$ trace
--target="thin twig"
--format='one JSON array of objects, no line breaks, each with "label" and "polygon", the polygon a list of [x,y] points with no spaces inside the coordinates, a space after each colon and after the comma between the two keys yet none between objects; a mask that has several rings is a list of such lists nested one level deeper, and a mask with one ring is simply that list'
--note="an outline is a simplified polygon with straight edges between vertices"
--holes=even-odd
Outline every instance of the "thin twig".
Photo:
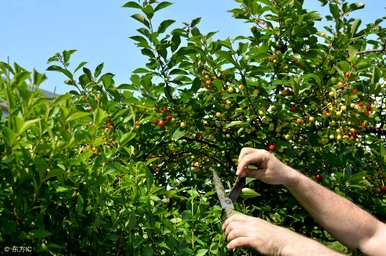
[{"label": "thin twig", "polygon": [[385,41],[382,47],[383,48],[376,49],[372,49],[358,52],[357,54],[360,55],[364,55],[372,53],[381,52],[385,52],[386,54],[386,41]]},{"label": "thin twig", "polygon": [[378,49],[373,49],[369,50],[361,51],[356,54],[360,55],[364,55],[377,52],[385,52],[386,54],[386,50],[385,48],[382,48]]}]

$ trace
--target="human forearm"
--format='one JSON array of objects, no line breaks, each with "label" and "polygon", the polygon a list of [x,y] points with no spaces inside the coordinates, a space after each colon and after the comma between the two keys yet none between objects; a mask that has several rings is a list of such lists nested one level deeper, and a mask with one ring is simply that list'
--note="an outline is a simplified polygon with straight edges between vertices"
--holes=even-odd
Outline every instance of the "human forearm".
[{"label": "human forearm", "polygon": [[281,255],[284,256],[296,256],[300,255],[307,256],[339,256],[344,255],[332,250],[316,241],[302,236],[296,233],[292,233],[294,234],[293,240],[292,238],[283,249]]},{"label": "human forearm", "polygon": [[338,240],[352,248],[358,248],[364,251],[363,244],[375,235],[379,222],[375,218],[365,211],[358,207],[348,200],[334,193],[293,169],[292,168],[290,177],[286,183],[284,184],[300,203],[314,218],[317,221]]},{"label": "human forearm", "polygon": [[[289,190],[310,214],[328,231],[335,237],[342,242],[352,248],[358,248],[364,253],[368,255],[386,256],[386,250],[384,250],[386,242],[386,225],[376,219],[368,213],[347,200],[327,189],[303,175],[299,172],[279,161],[273,154],[263,150],[248,148],[243,148],[240,153],[239,158],[239,162],[236,175],[253,177],[268,184],[277,185],[281,184],[287,186]],[[250,164],[257,168],[249,168]]]}]

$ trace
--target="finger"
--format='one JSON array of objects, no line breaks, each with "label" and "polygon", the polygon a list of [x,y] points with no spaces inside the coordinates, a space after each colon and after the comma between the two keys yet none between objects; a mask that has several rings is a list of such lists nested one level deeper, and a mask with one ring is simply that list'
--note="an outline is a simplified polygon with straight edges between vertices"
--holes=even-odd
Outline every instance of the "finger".
[{"label": "finger", "polygon": [[238,230],[239,228],[240,230],[240,226],[247,221],[249,217],[245,215],[239,214],[237,215],[236,215],[228,222],[224,223],[223,227],[223,231],[226,236],[234,229]]},{"label": "finger", "polygon": [[256,179],[260,179],[265,175],[264,171],[266,170],[264,169],[253,169],[245,168],[242,174],[243,176],[252,177]]},{"label": "finger", "polygon": [[233,219],[235,215],[231,216],[230,218],[226,219],[222,226],[222,231],[225,233],[229,226],[233,221]]},{"label": "finger", "polygon": [[230,223],[231,223],[235,220],[236,216],[240,215],[239,214],[235,214],[225,220],[224,224],[223,222],[222,228],[223,232],[224,232]]},{"label": "finger", "polygon": [[234,214],[230,217],[225,220],[224,225],[227,224],[228,224],[235,221],[239,221],[246,220],[244,219],[248,216],[241,213],[237,212],[238,213]]},{"label": "finger", "polygon": [[242,233],[243,227],[239,225],[238,227],[237,225],[237,228],[232,229],[227,235],[226,237],[228,241],[231,241],[239,237],[242,237],[243,235]]},{"label": "finger", "polygon": [[266,176],[266,172],[264,171],[267,169],[257,169],[259,170],[254,170],[252,175],[252,171],[251,174],[255,179],[260,180],[264,177]]},{"label": "finger", "polygon": [[238,248],[251,247],[251,243],[249,238],[247,237],[239,237],[229,242],[227,245],[228,250],[232,250]]},{"label": "finger", "polygon": [[223,223],[222,227],[222,231],[225,232],[226,229],[230,222],[229,223],[228,219]]},{"label": "finger", "polygon": [[256,149],[248,147],[245,147],[241,149],[238,160],[240,161],[244,156],[249,154],[253,153]]},{"label": "finger", "polygon": [[235,229],[237,230],[238,229],[240,225],[238,221],[233,221],[229,223],[226,227],[224,231],[224,234],[227,238],[229,234]]},{"label": "finger", "polygon": [[247,166],[252,164],[256,164],[257,166],[261,168],[267,160],[266,152],[263,150],[257,150],[252,154],[245,155],[243,158],[241,158],[238,164],[237,170],[236,174],[245,176],[246,175],[245,171],[248,170]]}]

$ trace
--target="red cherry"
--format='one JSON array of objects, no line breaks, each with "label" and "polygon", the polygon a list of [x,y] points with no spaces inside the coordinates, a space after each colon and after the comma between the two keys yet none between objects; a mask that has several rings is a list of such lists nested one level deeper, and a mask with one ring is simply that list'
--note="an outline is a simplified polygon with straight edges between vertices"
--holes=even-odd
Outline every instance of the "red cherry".
[{"label": "red cherry", "polygon": [[316,182],[320,183],[322,181],[322,177],[319,173],[315,175],[315,178]]},{"label": "red cherry", "polygon": [[381,187],[380,190],[381,193],[386,193],[386,185],[385,185]]},{"label": "red cherry", "polygon": [[369,117],[370,113],[367,109],[364,113],[365,116],[368,117]]},{"label": "red cherry", "polygon": [[167,113],[169,111],[168,106],[167,108],[166,106],[162,108],[161,113]]},{"label": "red cherry", "polygon": [[357,105],[359,110],[362,110],[363,108],[363,104],[360,100],[360,103],[359,101]]},{"label": "red cherry", "polygon": [[346,80],[351,77],[352,73],[353,72],[348,72],[350,71],[346,72],[345,71],[344,76]]},{"label": "red cherry", "polygon": [[163,128],[165,126],[165,122],[163,120],[159,120],[158,119],[157,124],[160,128]]},{"label": "red cherry", "polygon": [[360,91],[356,88],[353,88],[352,90],[352,94],[355,95]]},{"label": "red cherry", "polygon": [[296,107],[295,106],[291,106],[290,111],[290,112],[294,112],[293,113],[297,111]]},{"label": "red cherry", "polygon": [[173,120],[173,116],[172,115],[168,115],[165,117],[165,121],[169,122]]},{"label": "red cherry", "polygon": [[268,145],[268,149],[271,153],[272,152],[276,149],[276,144],[273,143]]}]

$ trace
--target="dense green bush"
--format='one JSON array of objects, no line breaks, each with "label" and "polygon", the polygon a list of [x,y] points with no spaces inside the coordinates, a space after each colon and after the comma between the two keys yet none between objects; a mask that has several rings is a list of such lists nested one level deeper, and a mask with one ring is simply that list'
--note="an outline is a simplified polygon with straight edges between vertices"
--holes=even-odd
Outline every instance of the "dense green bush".
[{"label": "dense green bush", "polygon": [[[326,18],[328,25],[320,32],[315,23],[322,18],[317,12],[305,10],[302,1],[238,1],[241,7],[231,10],[235,17],[247,21],[252,34],[224,40],[214,39],[215,33],[202,34],[198,27],[199,18],[181,27],[173,27],[174,20],[166,20],[154,25],[153,16],[171,3],[151,1],[129,2],[123,6],[139,12],[131,16],[141,24],[137,35],[131,37],[148,59],[145,67],[136,69],[128,83],[116,85],[112,73],[103,73],[103,64],[91,72],[84,61],[74,68],[70,61],[73,49],[51,56],[48,70],[62,73],[73,90],[64,95],[48,99],[37,89],[46,77],[36,71],[28,72],[16,64],[0,63],[0,99],[7,102],[9,115],[1,119],[0,160],[0,224],[0,244],[5,245],[32,245],[35,252],[57,254],[193,255],[226,255],[225,242],[221,232],[221,210],[217,203],[210,175],[213,168],[219,172],[228,188],[233,181],[238,154],[242,147],[248,146],[270,150],[286,163],[302,171],[336,192],[352,200],[382,220],[386,220],[386,204],[384,184],[386,159],[385,120],[385,30],[380,19],[361,27],[361,20],[350,18],[351,12],[364,7],[358,3],[350,4],[345,1],[319,1],[324,5],[328,4],[331,13]],[[254,181],[247,184],[258,192],[257,197],[240,199],[237,209],[293,229],[343,252],[350,252],[319,227],[283,187],[267,185]]]},{"label": "dense green bush", "polygon": [[[210,246],[212,253],[224,252],[224,243],[219,230],[221,209],[209,204],[208,195],[200,193],[193,187],[178,190],[161,187],[151,174],[148,162],[137,160],[135,149],[133,145],[135,112],[131,105],[114,99],[114,90],[108,93],[113,83],[110,74],[105,74],[95,79],[101,101],[97,102],[83,103],[88,96],[66,94],[49,100],[35,88],[46,78],[37,72],[29,73],[18,66],[12,67],[5,63],[1,63],[2,74],[6,75],[1,88],[9,105],[9,116],[1,122],[2,139],[1,144],[1,215],[0,240],[2,245],[8,246],[29,245],[38,253],[46,252],[63,254],[140,255],[183,255],[190,254]],[[90,108],[90,104],[94,109],[89,113],[82,108]],[[59,57],[65,59],[69,51]]]}]

